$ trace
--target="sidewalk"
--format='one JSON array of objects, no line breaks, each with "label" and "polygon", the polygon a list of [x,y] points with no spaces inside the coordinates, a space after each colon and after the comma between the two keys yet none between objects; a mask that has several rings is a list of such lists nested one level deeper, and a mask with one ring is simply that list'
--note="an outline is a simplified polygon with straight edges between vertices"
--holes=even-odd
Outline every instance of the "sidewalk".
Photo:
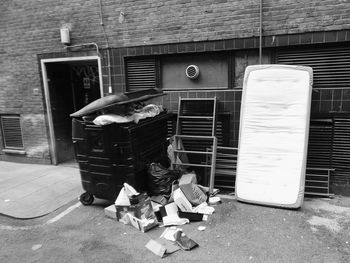
[{"label": "sidewalk", "polygon": [[78,198],[83,191],[80,178],[79,169],[71,165],[61,165],[57,166],[51,165],[24,164],[0,161],[0,213],[8,216],[22,219],[26,219],[38,217],[45,215],[55,210],[73,200]]}]

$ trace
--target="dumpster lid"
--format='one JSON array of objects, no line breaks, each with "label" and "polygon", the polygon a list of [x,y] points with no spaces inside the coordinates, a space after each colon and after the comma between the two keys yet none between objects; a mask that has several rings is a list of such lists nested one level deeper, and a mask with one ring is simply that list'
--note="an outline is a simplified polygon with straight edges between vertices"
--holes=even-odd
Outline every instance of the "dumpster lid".
[{"label": "dumpster lid", "polygon": [[167,95],[158,89],[152,88],[150,89],[144,89],[137,91],[121,93],[112,94],[98,99],[90,103],[81,109],[69,115],[72,117],[80,117],[111,107],[118,105],[123,105],[131,103],[139,102],[148,100],[157,97]]}]

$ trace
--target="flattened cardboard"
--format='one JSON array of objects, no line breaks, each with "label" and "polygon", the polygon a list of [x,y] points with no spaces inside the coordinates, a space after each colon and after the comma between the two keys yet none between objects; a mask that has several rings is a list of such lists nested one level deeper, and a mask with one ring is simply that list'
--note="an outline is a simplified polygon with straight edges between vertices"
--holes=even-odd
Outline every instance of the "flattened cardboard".
[{"label": "flattened cardboard", "polygon": [[162,258],[167,256],[168,255],[177,251],[180,250],[180,247],[165,239],[161,238],[155,240],[152,239],[144,246],[156,255]]},{"label": "flattened cardboard", "polygon": [[180,188],[179,188],[174,191],[174,200],[176,204],[180,209],[181,211],[188,212],[192,212],[193,207],[192,207],[191,203],[187,200],[186,196],[185,196]]},{"label": "flattened cardboard", "polygon": [[179,185],[180,188],[183,193],[188,201],[193,205],[195,206],[205,202],[208,200],[207,196],[197,185],[193,183],[188,183],[190,184],[185,184]]},{"label": "flattened cardboard", "polygon": [[108,217],[115,219],[117,219],[117,214],[115,205],[111,205],[105,208],[104,209],[105,215]]},{"label": "flattened cardboard", "polygon": [[156,241],[151,239],[145,246],[148,249],[156,255],[162,258],[166,256],[166,247],[162,245]]},{"label": "flattened cardboard", "polygon": [[152,218],[156,218],[155,214],[154,213],[150,198],[145,194],[142,194],[138,196],[138,203],[136,204],[131,205],[127,206],[116,206],[116,210],[117,218],[118,220],[122,218],[127,213],[128,213],[137,218],[141,219]]},{"label": "flattened cardboard", "polygon": [[177,231],[175,234],[176,243],[182,248],[180,249],[187,250],[192,250],[194,248],[199,246],[198,243],[197,243],[186,235],[181,231]]},{"label": "flattened cardboard", "polygon": [[156,218],[152,219],[142,219],[142,220],[135,217],[130,214],[128,214],[130,220],[130,224],[134,227],[142,232],[146,232],[151,229],[157,226],[158,226],[158,220],[157,222]]}]

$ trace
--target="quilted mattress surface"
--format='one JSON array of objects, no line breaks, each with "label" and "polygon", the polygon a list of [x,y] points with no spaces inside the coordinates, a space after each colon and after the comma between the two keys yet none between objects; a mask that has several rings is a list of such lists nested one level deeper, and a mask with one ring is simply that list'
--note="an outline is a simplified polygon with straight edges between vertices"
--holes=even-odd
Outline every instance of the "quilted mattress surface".
[{"label": "quilted mattress surface", "polygon": [[312,68],[308,67],[283,65],[259,65],[247,67],[245,72],[242,97],[236,183],[236,200],[265,205],[292,208],[297,208],[301,206],[303,201],[309,126],[312,85]]}]

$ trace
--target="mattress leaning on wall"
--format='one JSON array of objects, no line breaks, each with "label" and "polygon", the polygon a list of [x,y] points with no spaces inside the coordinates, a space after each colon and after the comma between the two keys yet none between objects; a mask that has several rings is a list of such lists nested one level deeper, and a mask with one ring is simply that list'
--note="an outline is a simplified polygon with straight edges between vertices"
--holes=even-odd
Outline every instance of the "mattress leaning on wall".
[{"label": "mattress leaning on wall", "polygon": [[236,196],[237,200],[251,203],[281,207],[294,208],[299,208],[303,204],[309,124],[312,84],[312,68],[308,67],[283,65],[258,65],[247,67],[245,73],[242,98],[236,184]]}]

